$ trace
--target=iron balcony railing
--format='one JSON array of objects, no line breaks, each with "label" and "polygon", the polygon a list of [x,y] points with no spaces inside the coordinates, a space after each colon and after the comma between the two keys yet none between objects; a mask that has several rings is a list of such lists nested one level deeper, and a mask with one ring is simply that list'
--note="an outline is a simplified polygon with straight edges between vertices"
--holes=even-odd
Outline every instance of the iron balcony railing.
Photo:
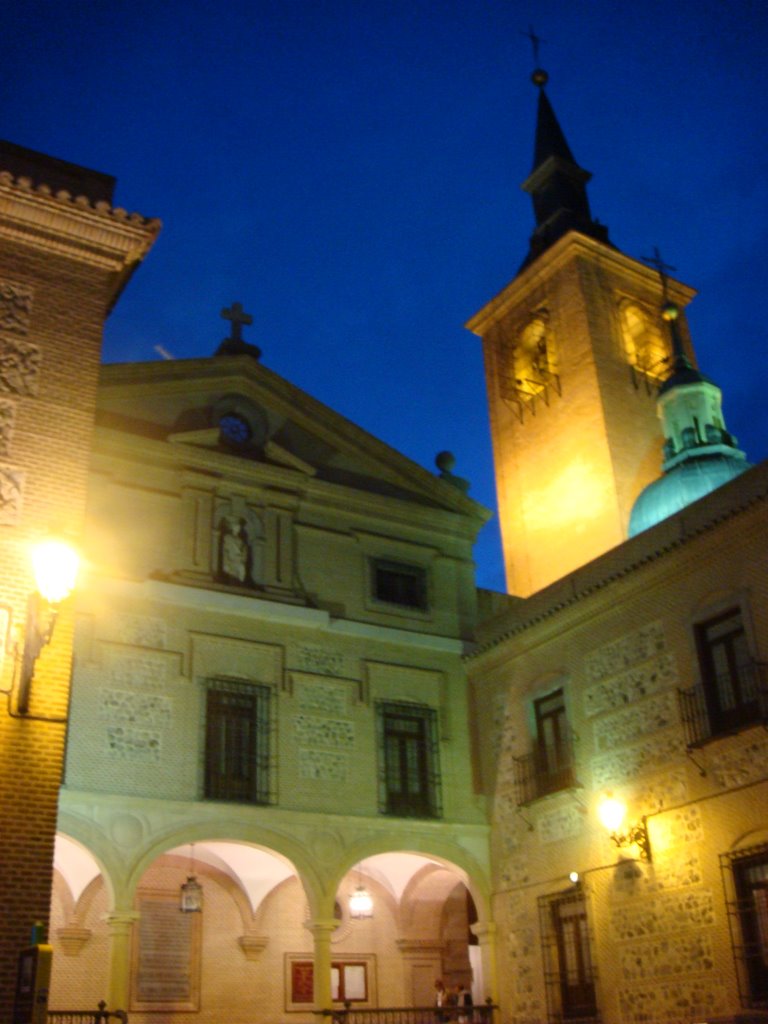
[{"label": "iron balcony railing", "polygon": [[85,1010],[49,1010],[47,1014],[47,1024],[109,1024],[111,1017],[123,1024],[128,1024],[128,1015],[124,1010],[107,1011],[105,1001],[100,1001],[97,1009]]},{"label": "iron balcony railing", "polygon": [[345,1003],[345,1008],[322,1011],[322,1020],[327,1024],[494,1024],[494,1013],[499,1008],[487,1000],[486,1004],[471,1006],[456,1006],[402,1007],[356,1008],[350,1003]]},{"label": "iron balcony railing", "polygon": [[702,681],[689,689],[678,691],[680,715],[685,731],[686,743],[689,748],[700,746],[719,736],[740,731],[754,725],[768,726],[768,687],[766,665],[760,662],[750,661],[737,666],[734,671],[715,676],[703,677]]},{"label": "iron balcony railing", "polygon": [[578,784],[576,780],[572,737],[567,733],[556,747],[535,747],[530,753],[513,759],[514,781],[518,806],[525,806],[533,801],[549,794],[574,787]]}]

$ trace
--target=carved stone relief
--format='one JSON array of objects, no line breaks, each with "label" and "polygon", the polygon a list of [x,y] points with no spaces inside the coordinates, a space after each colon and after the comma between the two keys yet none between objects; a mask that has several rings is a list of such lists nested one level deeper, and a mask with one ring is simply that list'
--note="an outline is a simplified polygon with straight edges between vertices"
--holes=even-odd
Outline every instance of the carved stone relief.
[{"label": "carved stone relief", "polygon": [[0,525],[17,525],[21,513],[25,476],[24,471],[8,466],[0,466]]},{"label": "carved stone relief", "polygon": [[42,359],[42,354],[39,346],[19,337],[0,337],[0,391],[25,396],[33,396],[37,394],[39,385],[39,376]]},{"label": "carved stone relief", "polygon": [[214,557],[217,577],[223,582],[239,586],[248,587],[264,583],[265,535],[264,524],[260,515],[241,498],[218,499],[214,509]]},{"label": "carved stone relief", "polygon": [[8,332],[23,335],[28,333],[30,326],[33,292],[31,287],[7,280],[0,280],[0,331]]}]

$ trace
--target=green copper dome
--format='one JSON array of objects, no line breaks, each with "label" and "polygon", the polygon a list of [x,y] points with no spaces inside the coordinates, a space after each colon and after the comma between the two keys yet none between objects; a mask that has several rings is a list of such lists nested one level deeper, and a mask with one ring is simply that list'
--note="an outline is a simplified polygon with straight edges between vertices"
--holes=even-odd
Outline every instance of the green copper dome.
[{"label": "green copper dome", "polygon": [[637,498],[631,513],[628,531],[630,538],[651,527],[738,476],[751,466],[741,454],[719,454],[701,455],[697,458],[682,462],[648,485]]}]

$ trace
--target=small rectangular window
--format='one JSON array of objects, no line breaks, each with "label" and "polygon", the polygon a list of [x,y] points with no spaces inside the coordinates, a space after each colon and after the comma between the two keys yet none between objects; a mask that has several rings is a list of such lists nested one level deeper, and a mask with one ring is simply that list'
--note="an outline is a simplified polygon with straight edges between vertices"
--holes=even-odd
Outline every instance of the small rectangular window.
[{"label": "small rectangular window", "polygon": [[372,564],[372,596],[377,600],[409,608],[425,610],[427,606],[427,582],[426,571],[423,567],[375,558]]},{"label": "small rectangular window", "polygon": [[436,714],[433,709],[419,705],[382,703],[377,706],[377,717],[380,769],[380,806],[383,813],[402,817],[440,817]]},{"label": "small rectangular window", "polygon": [[270,802],[269,770],[270,764],[270,687],[217,680],[208,682],[206,696],[205,768],[204,794],[207,799],[248,803],[266,804]]}]

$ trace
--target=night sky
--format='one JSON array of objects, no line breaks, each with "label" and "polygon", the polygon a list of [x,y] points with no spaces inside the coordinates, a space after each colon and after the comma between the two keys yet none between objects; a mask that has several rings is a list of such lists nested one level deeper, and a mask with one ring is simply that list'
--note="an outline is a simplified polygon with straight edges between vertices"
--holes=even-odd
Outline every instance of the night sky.
[{"label": "night sky", "polygon": [[[768,454],[768,411],[763,397],[768,289],[768,0],[535,0],[229,0],[223,3],[164,0],[21,0],[4,11],[0,55],[0,137],[117,176],[116,204],[163,220],[165,229],[106,325],[106,361],[158,360],[157,345],[179,358],[210,355],[228,331],[220,309],[239,299],[255,319],[245,336],[263,349],[263,363],[433,471],[436,452],[450,448],[477,501],[495,505],[480,344],[462,325],[512,278],[526,251],[533,220],[530,198],[518,188],[531,169],[536,101],[528,24],[542,37],[541,63],[550,73],[548,93],[578,162],[595,174],[589,190],[593,214],[609,227],[613,243],[632,257],[646,255],[657,245],[680,279],[700,290],[688,313],[701,367],[723,387],[725,419],[753,462]],[[497,531],[490,526],[478,547],[479,583],[503,590]]]}]

